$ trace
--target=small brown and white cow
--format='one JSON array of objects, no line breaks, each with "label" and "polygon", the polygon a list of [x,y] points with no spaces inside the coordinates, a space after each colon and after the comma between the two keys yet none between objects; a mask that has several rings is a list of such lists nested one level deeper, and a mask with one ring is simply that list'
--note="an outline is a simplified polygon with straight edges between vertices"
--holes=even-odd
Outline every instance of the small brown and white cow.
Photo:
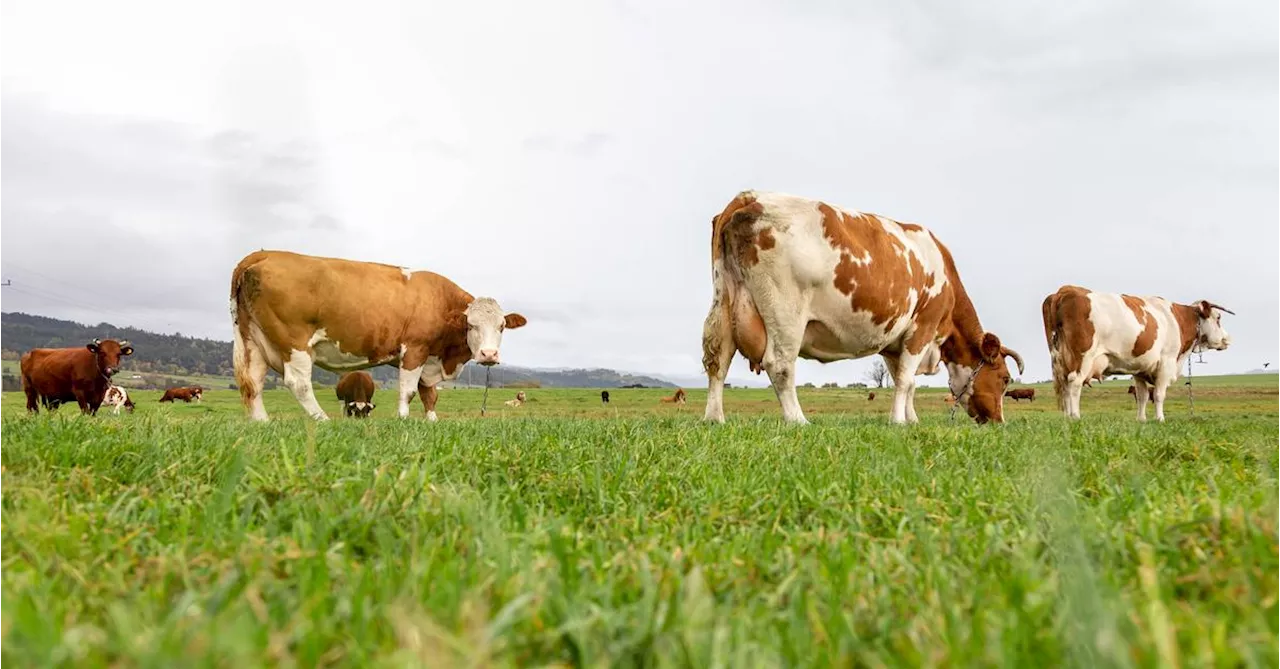
[{"label": "small brown and white cow", "polygon": [[346,417],[366,418],[376,406],[372,400],[375,390],[375,384],[371,374],[365,371],[358,371],[345,374],[341,376],[335,388],[336,395],[342,404],[343,412]]},{"label": "small brown and white cow", "polygon": [[121,408],[125,408],[128,413],[133,413],[135,406],[124,388],[119,386],[111,385],[107,389],[104,395],[103,404],[104,405],[113,407],[113,415],[119,415]]},{"label": "small brown and white cow", "polygon": [[[315,395],[311,380],[313,366],[339,373],[395,363],[400,371],[398,414],[403,418],[409,415],[409,400],[415,392],[422,392],[424,404],[434,408],[435,384],[455,378],[469,359],[487,366],[499,364],[499,348],[504,330],[522,327],[528,321],[518,313],[504,314],[493,298],[472,296],[447,278],[428,271],[414,271],[390,265],[304,255],[282,251],[259,251],[248,255],[232,271],[231,310],[234,327],[233,360],[237,382],[246,409],[254,420],[268,420],[261,393],[268,369],[277,371],[307,413],[317,420],[328,420]],[[428,409],[428,419],[435,419],[434,410]]]},{"label": "small brown and white cow", "polygon": [[1025,399],[1032,401],[1034,401],[1035,395],[1035,388],[1020,388],[1008,390],[1005,394],[1005,396],[1010,398],[1017,402],[1018,400]]},{"label": "small brown and white cow", "polygon": [[1189,354],[1196,349],[1226,350],[1231,340],[1221,322],[1222,313],[1234,313],[1205,299],[1190,305],[1178,304],[1157,296],[1144,297],[1094,292],[1082,287],[1067,285],[1043,300],[1042,311],[1046,338],[1052,362],[1055,390],[1060,408],[1069,418],[1079,418],[1081,388],[1091,379],[1117,374],[1131,374],[1136,388],[1138,421],[1146,421],[1147,398],[1154,398],[1157,420],[1164,421],[1164,403],[1169,385],[1177,380]]},{"label": "small brown and white cow", "polygon": [[[1135,401],[1137,401],[1137,398],[1134,385],[1129,385],[1127,390],[1127,394],[1135,396]],[[1154,402],[1154,388],[1148,388],[1148,400]]]},{"label": "small brown and white cow", "polygon": [[723,422],[723,383],[735,353],[742,352],[754,372],[767,371],[787,422],[807,424],[796,395],[794,371],[797,357],[827,362],[881,354],[893,378],[892,423],[918,422],[913,400],[916,374],[936,374],[940,363],[946,365],[952,390],[976,422],[1002,422],[1003,393],[1011,378],[1004,358],[1011,357],[1023,369],[1022,357],[981,326],[949,251],[927,228],[874,215],[848,211],[827,203],[786,194],[746,191],[733,198],[713,220],[711,242],[713,301],[704,325],[703,362],[709,381],[705,420]]},{"label": "small brown and white cow", "polygon": [[669,397],[664,397],[660,398],[660,403],[686,404],[687,393],[682,388],[678,388],[673,395]]},{"label": "small brown and white cow", "polygon": [[514,399],[504,402],[505,405],[509,407],[518,407],[524,404],[526,400],[526,396],[524,391],[519,391]]}]

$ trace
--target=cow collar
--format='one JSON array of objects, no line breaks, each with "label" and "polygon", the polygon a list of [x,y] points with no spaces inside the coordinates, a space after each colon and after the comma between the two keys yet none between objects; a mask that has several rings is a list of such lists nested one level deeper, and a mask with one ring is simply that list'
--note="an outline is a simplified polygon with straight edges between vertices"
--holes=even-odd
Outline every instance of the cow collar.
[{"label": "cow collar", "polygon": [[966,395],[971,394],[971,390],[975,380],[979,372],[985,364],[985,359],[980,358],[979,363],[970,377],[961,393],[957,395],[952,405],[950,413],[950,420],[954,421],[955,414],[957,409],[960,405],[961,401]]}]

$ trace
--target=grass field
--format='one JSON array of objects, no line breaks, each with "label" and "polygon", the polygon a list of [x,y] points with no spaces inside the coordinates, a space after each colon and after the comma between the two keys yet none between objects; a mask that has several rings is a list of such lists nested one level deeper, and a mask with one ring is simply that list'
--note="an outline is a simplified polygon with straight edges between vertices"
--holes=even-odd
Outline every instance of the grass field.
[{"label": "grass field", "polygon": [[[286,391],[269,392],[270,425],[247,424],[233,391],[212,391],[201,405],[159,405],[159,392],[135,392],[135,415],[80,417],[73,407],[28,418],[20,393],[3,395],[3,661],[20,666],[191,666],[198,655],[210,666],[733,666],[1277,666],[1277,377],[1196,378],[1195,417],[1189,416],[1183,388],[1169,403],[1167,424],[1137,424],[1122,380],[1085,390],[1083,420],[1071,425],[1059,416],[1047,388],[1034,403],[1006,403],[1006,426],[976,427],[962,416],[949,423],[940,390],[917,393],[921,425],[905,428],[888,425],[888,391],[806,390],[800,395],[813,426],[784,427],[771,390],[729,390],[726,426],[699,424],[705,391],[691,390],[688,406],[659,405],[659,390],[614,390],[607,409],[592,390],[532,390],[519,410],[502,406],[515,390],[491,390],[488,417],[478,417],[482,390],[442,391],[439,423],[396,420],[393,394],[379,390],[373,420],[310,423]],[[320,399],[332,416],[338,408],[326,389]]]}]

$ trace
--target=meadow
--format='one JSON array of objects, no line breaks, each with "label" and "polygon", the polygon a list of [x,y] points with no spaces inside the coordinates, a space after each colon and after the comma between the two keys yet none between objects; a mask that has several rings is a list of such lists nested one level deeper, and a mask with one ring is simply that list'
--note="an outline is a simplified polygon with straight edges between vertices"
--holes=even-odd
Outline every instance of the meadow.
[{"label": "meadow", "polygon": [[160,405],[158,392],[133,392],[136,414],[82,417],[71,407],[29,418],[20,392],[2,395],[3,661],[18,666],[1064,666],[1277,666],[1277,376],[1196,378],[1194,417],[1180,385],[1167,406],[1168,423],[1137,424],[1125,381],[1113,380],[1085,390],[1082,421],[1067,423],[1044,385],[1034,403],[1006,401],[1006,425],[977,427],[962,414],[950,422],[941,390],[918,391],[919,426],[888,425],[889,391],[804,389],[800,397],[813,426],[784,426],[770,390],[730,389],[726,395],[727,425],[700,424],[705,390],[691,389],[687,406],[660,405],[664,390],[611,390],[612,404],[602,407],[598,390],[532,389],[523,408],[503,407],[516,390],[494,389],[481,419],[481,390],[442,390],[438,423],[426,423],[416,399],[411,421],[397,420],[393,392],[380,389],[370,421],[340,419],[331,389],[317,389],[333,421],[315,425],[285,390],[268,392],[269,425],[246,423],[234,391],[213,390],[201,404]]}]

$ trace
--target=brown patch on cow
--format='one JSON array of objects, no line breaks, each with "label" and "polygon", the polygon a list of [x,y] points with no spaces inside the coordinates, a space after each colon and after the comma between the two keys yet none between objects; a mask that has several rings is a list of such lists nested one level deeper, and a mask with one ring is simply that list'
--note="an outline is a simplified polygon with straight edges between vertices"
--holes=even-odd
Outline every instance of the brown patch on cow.
[{"label": "brown patch on cow", "polygon": [[[712,239],[711,248],[713,264],[724,257],[727,231],[738,229],[742,223],[753,221],[763,214],[763,206],[758,202],[754,193],[750,191],[743,191],[727,204],[720,214],[712,218]],[[750,243],[750,233],[748,229],[747,236],[747,244],[737,244],[740,256],[754,254],[754,251],[747,251],[745,246],[755,246]]]},{"label": "brown patch on cow", "polygon": [[[824,235],[833,249],[839,250],[840,258],[834,270],[833,286],[842,293],[849,296],[852,310],[870,312],[873,324],[884,326],[892,321],[910,314],[912,290],[920,297],[926,290],[926,275],[918,257],[907,249],[897,237],[887,232],[877,218],[865,215],[851,215],[819,202],[818,209],[823,218]],[[887,269],[882,265],[903,262],[904,254],[906,267]]]},{"label": "brown patch on cow", "polygon": [[1047,297],[1042,305],[1042,313],[1047,341],[1051,352],[1056,350],[1062,363],[1064,373],[1079,372],[1083,354],[1092,346],[1095,335],[1095,328],[1090,319],[1091,310],[1090,291],[1084,288],[1069,285],[1062,287],[1055,293]]},{"label": "brown patch on cow", "polygon": [[1133,357],[1139,356],[1150,350],[1154,345],[1157,334],[1157,325],[1155,319],[1144,309],[1145,301],[1140,298],[1128,295],[1121,295],[1123,302],[1134,315],[1139,324],[1143,326],[1142,332],[1137,336],[1132,352]]},{"label": "brown patch on cow", "polygon": [[767,342],[767,334],[764,323],[749,294],[744,290],[738,294],[739,300],[732,310],[732,335],[735,346],[749,362],[751,371],[759,374],[762,370],[762,362]]},{"label": "brown patch on cow", "polygon": [[1180,341],[1179,356],[1188,352],[1195,345],[1198,334],[1198,325],[1201,314],[1201,308],[1174,303],[1170,305],[1172,313],[1179,328]]},{"label": "brown patch on cow", "polygon": [[924,228],[918,224],[898,222],[899,226],[906,231],[911,232],[920,232],[924,230]]}]

